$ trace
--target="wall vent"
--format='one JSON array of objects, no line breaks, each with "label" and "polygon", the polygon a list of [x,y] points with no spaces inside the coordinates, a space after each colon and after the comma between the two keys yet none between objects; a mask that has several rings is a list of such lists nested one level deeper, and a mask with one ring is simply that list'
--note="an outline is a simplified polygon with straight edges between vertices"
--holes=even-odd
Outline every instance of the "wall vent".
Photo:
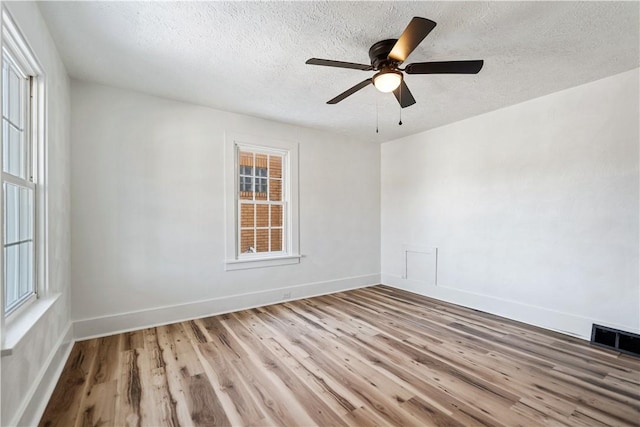
[{"label": "wall vent", "polygon": [[640,335],[604,326],[593,324],[591,338],[591,343],[598,346],[611,349],[638,357],[640,357]]}]

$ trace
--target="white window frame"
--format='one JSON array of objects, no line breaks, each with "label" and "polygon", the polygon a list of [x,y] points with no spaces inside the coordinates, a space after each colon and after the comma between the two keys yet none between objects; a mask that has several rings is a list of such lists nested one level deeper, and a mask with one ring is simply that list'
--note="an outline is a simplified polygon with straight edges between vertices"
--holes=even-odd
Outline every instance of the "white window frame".
[{"label": "white window frame", "polygon": [[[29,161],[26,172],[26,179],[33,190],[33,294],[8,313],[5,314],[4,255],[0,256],[0,280],[2,287],[0,294],[0,313],[3,325],[7,322],[15,323],[30,312],[30,308],[41,297],[46,294],[47,286],[47,253],[46,238],[47,228],[45,180],[46,173],[45,114],[45,84],[46,78],[42,67],[6,9],[2,8],[2,36],[1,43],[2,51],[7,51],[13,60],[30,79],[29,108],[29,115],[25,119],[25,128],[29,134]],[[0,241],[4,242],[4,189],[0,204]],[[17,183],[14,177],[0,170],[2,177],[2,182],[12,182]],[[0,158],[2,158],[2,144],[0,144]]]},{"label": "white window frame", "polygon": [[[298,144],[293,142],[270,140],[253,136],[233,133],[227,133],[225,137],[225,239],[226,249],[225,270],[229,271],[252,268],[268,267],[282,265],[296,264],[300,262],[299,244],[298,191]],[[283,251],[260,253],[242,253],[240,248],[239,217],[240,204],[239,195],[239,153],[242,150],[265,154],[272,154],[282,156],[283,160],[283,183],[282,187],[284,216],[283,221]]]}]

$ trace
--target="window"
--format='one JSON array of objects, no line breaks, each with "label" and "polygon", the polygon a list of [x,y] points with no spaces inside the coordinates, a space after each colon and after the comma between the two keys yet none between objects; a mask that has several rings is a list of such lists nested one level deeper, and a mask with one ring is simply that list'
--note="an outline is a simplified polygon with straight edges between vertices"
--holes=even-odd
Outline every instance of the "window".
[{"label": "window", "polygon": [[284,221],[283,215],[286,207],[283,195],[283,161],[287,153],[250,151],[243,149],[238,153],[239,165],[238,217],[239,229],[239,249],[242,254],[261,253],[282,253],[284,249],[283,241]]},{"label": "window", "polygon": [[[17,35],[3,28],[2,63],[2,173],[3,263],[2,281],[3,285],[3,311],[5,316],[15,312],[19,307],[36,298],[37,291],[36,260],[36,185],[37,133],[36,100],[39,92],[36,85],[37,79],[34,72],[35,66],[31,56],[21,39],[17,39]],[[7,22],[3,13],[3,25]]]},{"label": "window", "polygon": [[228,147],[226,172],[227,182],[226,188],[228,205],[227,218],[227,253],[226,268],[230,270],[297,263],[300,257],[298,253],[297,158],[297,144],[269,141],[259,141],[254,137],[230,137],[227,143]]}]

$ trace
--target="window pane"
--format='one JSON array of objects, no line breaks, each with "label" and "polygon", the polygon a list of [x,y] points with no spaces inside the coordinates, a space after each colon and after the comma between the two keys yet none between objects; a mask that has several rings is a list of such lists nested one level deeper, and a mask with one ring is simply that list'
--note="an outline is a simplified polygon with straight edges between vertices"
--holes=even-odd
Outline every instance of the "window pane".
[{"label": "window pane", "polygon": [[269,177],[274,178],[282,178],[282,157],[280,156],[275,156],[271,155],[269,159]]},{"label": "window pane", "polygon": [[255,197],[256,200],[267,200],[267,187],[266,178],[256,178],[256,182]]},{"label": "window pane", "polygon": [[240,200],[252,200],[253,198],[252,178],[248,177],[241,177],[240,181],[239,196]]},{"label": "window pane", "polygon": [[8,128],[9,149],[8,158],[8,172],[18,177],[25,178],[24,169],[25,149],[23,139],[23,133],[14,128],[13,126],[9,125]]},{"label": "window pane", "polygon": [[248,166],[250,171],[254,164],[253,159],[253,153],[249,152],[240,152],[239,155],[239,165],[242,166]]},{"label": "window pane", "polygon": [[254,227],[254,210],[255,204],[246,204],[242,203],[241,206],[241,227],[245,228],[246,227]]},{"label": "window pane", "polygon": [[33,242],[27,242],[19,245],[16,245],[19,249],[19,299],[32,292],[32,280],[33,276],[32,272],[33,266]]},{"label": "window pane", "polygon": [[282,236],[282,229],[272,229],[270,230],[271,234],[271,251],[282,251],[283,249]]},{"label": "window pane", "polygon": [[8,75],[8,65],[3,55],[2,68],[2,107],[3,117],[8,117],[8,90],[9,86]]},{"label": "window pane", "polygon": [[282,206],[278,205],[272,205],[271,208],[271,226],[277,227],[281,227],[283,224],[283,211]]},{"label": "window pane", "polygon": [[257,252],[269,252],[269,229],[257,229],[256,232],[256,245]]},{"label": "window pane", "polygon": [[266,177],[267,175],[267,169],[265,168],[256,168],[256,176],[262,177]]},{"label": "window pane", "polygon": [[23,178],[25,178],[25,147],[23,139],[22,140],[24,134],[11,125],[3,118],[3,170],[16,176]]},{"label": "window pane", "polygon": [[254,233],[254,229],[250,229],[248,230],[241,230],[240,253],[255,253]]},{"label": "window pane", "polygon": [[239,198],[243,200],[253,200],[253,163],[254,165],[253,153],[247,152],[239,152],[239,172],[240,176],[239,181]]},{"label": "window pane", "polygon": [[19,186],[9,183],[5,183],[5,199],[4,203],[5,213],[5,244],[10,244],[18,241],[33,240],[34,221],[33,216],[33,190],[29,188]]},{"label": "window pane", "polygon": [[10,66],[8,71],[9,81],[8,105],[9,109],[8,114],[5,114],[9,119],[13,123],[22,129],[22,122],[21,111],[24,100],[23,99],[24,95],[22,91],[23,90],[24,80],[19,77]]},{"label": "window pane", "polygon": [[4,249],[5,263],[5,283],[6,293],[5,310],[11,309],[18,301],[34,292],[33,279],[33,260],[34,254],[32,241],[24,243],[10,246]]},{"label": "window pane", "polygon": [[268,166],[268,156],[264,154],[256,154],[255,157],[255,165],[256,169],[262,169],[266,170]]},{"label": "window pane", "polygon": [[262,204],[256,206],[256,226],[259,227],[268,227],[269,225],[269,206],[267,205]]},{"label": "window pane", "polygon": [[253,191],[252,188],[252,179],[251,177],[241,176],[240,179],[240,192],[249,192]]},{"label": "window pane", "polygon": [[267,178],[256,178],[256,187],[255,191],[261,193],[266,193],[267,191]]},{"label": "window pane", "polygon": [[282,181],[277,179],[270,179],[269,182],[269,199],[273,201],[282,201]]},{"label": "window pane", "polygon": [[5,215],[5,244],[9,244],[17,242],[19,238],[20,205],[19,201],[20,193],[20,187],[9,183],[5,183],[5,199],[4,203]]},{"label": "window pane", "polygon": [[18,244],[13,246],[7,247],[4,250],[5,286],[5,309],[12,306],[19,298],[19,248]]},{"label": "window pane", "polygon": [[33,190],[29,188],[23,187],[20,190],[20,205],[19,212],[20,210],[19,223],[20,223],[19,230],[19,240],[33,240]]},{"label": "window pane", "polygon": [[8,129],[9,125],[7,120],[3,118],[2,123],[2,131],[3,153],[3,157],[2,161],[3,171],[9,171],[9,142]]}]

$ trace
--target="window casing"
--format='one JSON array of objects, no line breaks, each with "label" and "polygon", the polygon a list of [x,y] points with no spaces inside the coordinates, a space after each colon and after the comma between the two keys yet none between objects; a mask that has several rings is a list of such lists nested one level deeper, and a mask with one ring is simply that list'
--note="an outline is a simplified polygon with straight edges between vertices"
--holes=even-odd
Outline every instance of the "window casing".
[{"label": "window casing", "polygon": [[226,270],[232,270],[298,263],[300,258],[298,247],[297,152],[297,144],[277,141],[265,141],[252,137],[227,136],[227,163],[225,168],[227,209],[227,249]]},{"label": "window casing", "polygon": [[2,173],[2,241],[3,245],[2,264],[2,311],[5,317],[16,313],[38,297],[38,275],[37,204],[39,187],[37,187],[39,127],[41,123],[38,113],[41,92],[35,60],[21,38],[17,36],[15,29],[11,32],[7,29],[9,22],[3,10],[2,79]]}]

